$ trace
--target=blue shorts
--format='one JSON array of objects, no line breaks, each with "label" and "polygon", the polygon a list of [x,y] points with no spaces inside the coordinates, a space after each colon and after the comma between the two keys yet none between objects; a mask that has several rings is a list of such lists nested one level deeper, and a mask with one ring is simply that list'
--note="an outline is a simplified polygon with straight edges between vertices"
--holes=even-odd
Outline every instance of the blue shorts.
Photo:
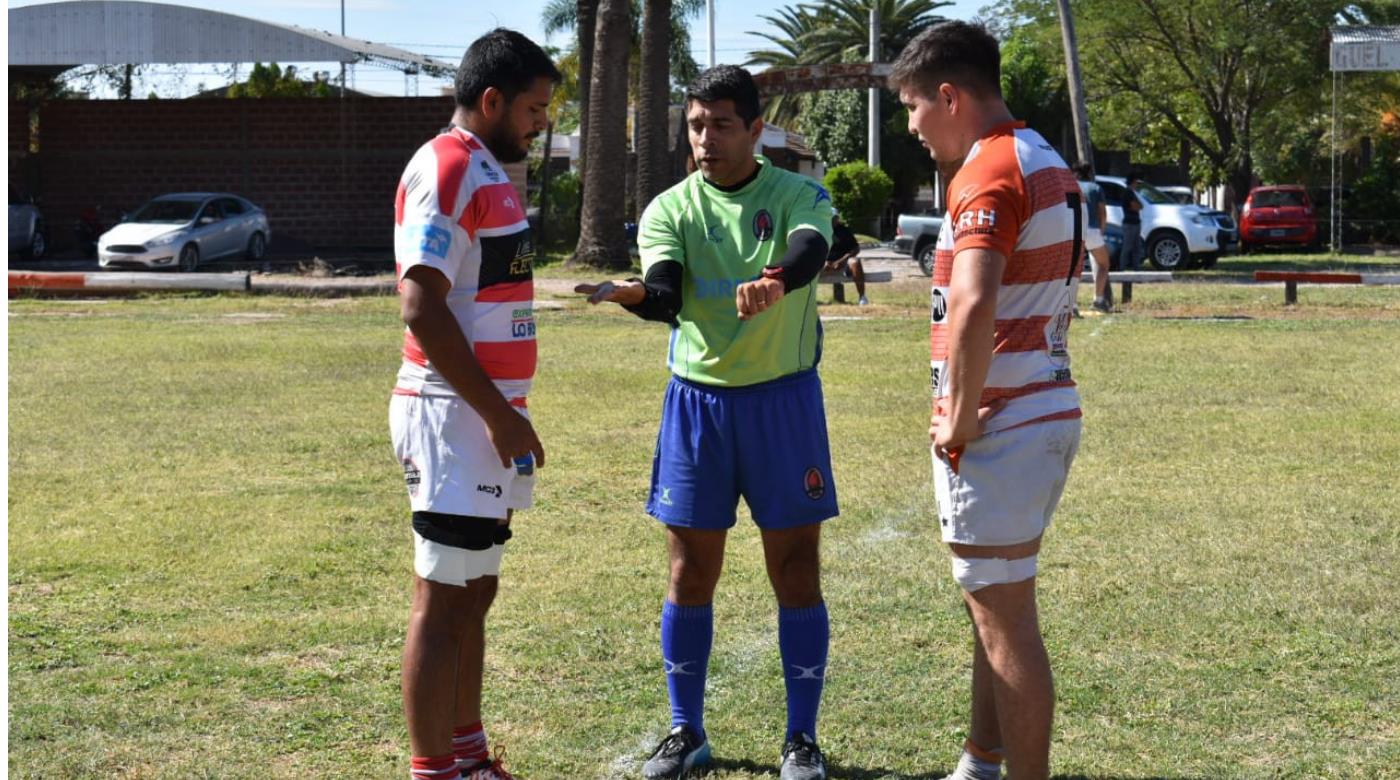
[{"label": "blue shorts", "polygon": [[734,527],[739,496],[744,498],[758,527],[767,530],[784,529],[822,521],[839,514],[831,466],[821,384],[816,370],[808,370],[757,385],[729,388],[702,385],[673,376],[665,394],[646,512],[668,525],[716,530]]}]

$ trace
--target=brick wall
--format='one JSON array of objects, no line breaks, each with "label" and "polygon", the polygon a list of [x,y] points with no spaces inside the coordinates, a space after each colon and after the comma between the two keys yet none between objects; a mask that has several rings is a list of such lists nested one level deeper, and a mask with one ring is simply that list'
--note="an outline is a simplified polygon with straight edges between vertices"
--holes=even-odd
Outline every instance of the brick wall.
[{"label": "brick wall", "polygon": [[[181,191],[229,191],[246,197],[267,211],[274,235],[273,248],[382,248],[391,246],[394,192],[403,169],[415,150],[447,124],[454,108],[451,97],[354,99],[218,99],[139,101],[56,101],[43,106],[40,115],[39,189],[50,225],[69,225],[86,205],[129,211],[158,194]],[[512,172],[523,192],[524,165]],[[54,242],[61,246],[68,237],[55,230]]]}]

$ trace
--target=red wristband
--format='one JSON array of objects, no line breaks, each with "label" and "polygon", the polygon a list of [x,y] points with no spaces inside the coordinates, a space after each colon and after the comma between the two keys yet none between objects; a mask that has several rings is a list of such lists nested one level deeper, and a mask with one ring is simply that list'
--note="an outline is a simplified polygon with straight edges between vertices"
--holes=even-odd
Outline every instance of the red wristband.
[{"label": "red wristband", "polygon": [[764,268],[760,276],[765,279],[775,279],[782,281],[784,277],[785,268],[773,266],[769,266]]}]

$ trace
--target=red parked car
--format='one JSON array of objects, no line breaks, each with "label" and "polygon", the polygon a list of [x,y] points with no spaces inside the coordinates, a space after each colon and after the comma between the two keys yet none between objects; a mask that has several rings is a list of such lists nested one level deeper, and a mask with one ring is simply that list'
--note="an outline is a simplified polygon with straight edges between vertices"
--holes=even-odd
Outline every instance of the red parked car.
[{"label": "red parked car", "polygon": [[1250,193],[1243,207],[1240,225],[1241,250],[1245,252],[1266,245],[1289,245],[1316,248],[1318,236],[1317,217],[1304,187],[1297,185],[1272,185],[1256,187]]}]

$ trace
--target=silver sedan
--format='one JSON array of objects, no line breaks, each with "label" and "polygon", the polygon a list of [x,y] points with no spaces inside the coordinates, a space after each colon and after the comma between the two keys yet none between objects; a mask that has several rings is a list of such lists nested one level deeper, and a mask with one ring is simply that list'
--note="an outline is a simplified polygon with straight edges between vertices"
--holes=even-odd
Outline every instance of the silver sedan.
[{"label": "silver sedan", "polygon": [[240,255],[250,261],[260,261],[265,254],[271,235],[267,217],[261,208],[238,196],[226,193],[177,193],[157,197],[125,218],[123,222],[102,235],[98,242],[99,265],[104,268],[126,266],[153,268],[177,268],[182,271],[195,271],[201,262]]}]

